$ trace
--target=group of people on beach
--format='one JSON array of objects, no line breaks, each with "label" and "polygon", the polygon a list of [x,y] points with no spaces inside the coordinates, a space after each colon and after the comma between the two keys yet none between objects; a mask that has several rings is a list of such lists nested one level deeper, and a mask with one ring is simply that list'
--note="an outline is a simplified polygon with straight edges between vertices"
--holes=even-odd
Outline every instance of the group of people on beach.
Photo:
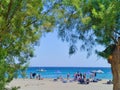
[{"label": "group of people on beach", "polygon": [[[77,81],[81,83],[82,84],[89,84],[91,78],[94,82],[96,76],[96,72],[92,73],[91,72],[89,79],[86,75],[86,73],[84,73],[76,72],[73,77],[73,80],[71,81]],[[31,71],[30,75],[30,79],[35,79],[42,80],[44,78],[41,78],[41,75],[36,73],[32,73]],[[68,73],[66,79],[69,80],[70,78],[70,73]],[[55,80],[56,81],[58,79],[62,80],[63,82],[64,80],[61,75],[60,77]]]},{"label": "group of people on beach", "polygon": [[74,74],[74,81],[78,81],[82,84],[85,83],[83,84],[88,84],[89,83],[89,79],[86,78],[86,73],[83,74],[78,72]]},{"label": "group of people on beach", "polygon": [[[96,72],[92,73],[91,73],[89,78],[87,78],[86,73],[83,73],[83,74],[79,72],[76,72],[74,75],[73,81],[77,81],[81,83],[82,84],[90,84],[88,83],[92,80],[94,82],[96,78],[97,73]],[[69,79],[70,75],[68,72],[67,77],[67,81]]]},{"label": "group of people on beach", "polygon": [[39,80],[41,80],[42,79],[40,74],[34,73],[31,72],[30,75],[30,79],[34,79],[35,78]]},{"label": "group of people on beach", "polygon": [[67,82],[68,80],[72,82],[73,81],[77,81],[81,83],[82,84],[89,84],[89,83],[92,79],[93,83],[95,80],[96,74],[97,76],[96,72],[90,74],[90,77],[87,77],[86,73],[83,73],[83,74],[79,72],[76,72],[73,76],[73,78],[74,79],[70,80],[70,73],[67,73],[66,77],[67,81],[60,75],[60,76],[53,80],[56,81],[58,80],[56,79],[59,79],[64,82]]}]

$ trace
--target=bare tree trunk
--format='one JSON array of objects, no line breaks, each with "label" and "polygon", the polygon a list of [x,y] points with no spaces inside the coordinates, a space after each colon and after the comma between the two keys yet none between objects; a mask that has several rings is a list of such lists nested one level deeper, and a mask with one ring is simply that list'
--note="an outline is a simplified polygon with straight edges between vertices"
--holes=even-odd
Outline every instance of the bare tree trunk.
[{"label": "bare tree trunk", "polygon": [[111,65],[112,72],[113,76],[113,90],[120,90],[120,46],[117,46],[116,48],[108,60],[108,61]]},{"label": "bare tree trunk", "polygon": [[120,90],[120,64],[118,63],[111,63],[111,67],[113,76],[113,90]]}]

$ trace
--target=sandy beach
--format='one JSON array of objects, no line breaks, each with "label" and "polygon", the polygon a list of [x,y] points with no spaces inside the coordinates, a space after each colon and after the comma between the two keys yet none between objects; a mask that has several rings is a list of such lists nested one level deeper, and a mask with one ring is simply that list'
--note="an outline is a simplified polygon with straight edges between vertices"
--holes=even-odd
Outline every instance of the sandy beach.
[{"label": "sandy beach", "polygon": [[22,87],[18,90],[112,90],[113,86],[112,84],[106,84],[107,80],[103,80],[96,83],[95,82],[91,82],[88,84],[87,85],[78,83],[77,81],[71,82],[67,81],[67,83],[63,83],[63,82],[59,80],[57,81],[53,81],[53,79],[45,79],[41,80],[33,79],[15,79],[6,87],[10,88],[9,87],[18,86]]}]

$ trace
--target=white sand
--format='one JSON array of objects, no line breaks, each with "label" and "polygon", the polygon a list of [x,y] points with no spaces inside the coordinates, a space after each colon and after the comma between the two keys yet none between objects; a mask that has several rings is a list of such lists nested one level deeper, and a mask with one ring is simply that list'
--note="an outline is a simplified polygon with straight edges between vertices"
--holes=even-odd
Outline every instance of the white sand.
[{"label": "white sand", "polygon": [[112,84],[106,84],[107,80],[103,80],[96,83],[90,82],[91,83],[87,85],[81,84],[80,84],[77,82],[71,82],[63,83],[63,82],[59,80],[60,81],[53,81],[53,79],[46,79],[42,80],[32,79],[14,79],[7,87],[19,86],[22,87],[18,90],[112,90],[113,86]]}]

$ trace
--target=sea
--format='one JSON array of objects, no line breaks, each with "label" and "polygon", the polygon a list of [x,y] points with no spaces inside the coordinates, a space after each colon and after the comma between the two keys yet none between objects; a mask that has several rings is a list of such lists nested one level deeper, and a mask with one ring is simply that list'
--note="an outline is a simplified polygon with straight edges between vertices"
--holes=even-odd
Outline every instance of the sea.
[{"label": "sea", "polygon": [[[28,67],[26,71],[26,77],[29,78],[30,78],[30,73],[34,73],[38,74],[43,78],[56,78],[60,76],[64,78],[66,78],[68,73],[70,74],[70,78],[74,78],[74,74],[77,72],[78,74],[78,72],[84,74],[88,75],[87,76],[87,78],[89,78],[91,73],[94,71],[102,71],[102,73],[97,73],[96,78],[103,79],[107,79],[112,80],[112,75],[111,68],[109,67]],[[19,74],[19,78],[22,78],[21,74],[20,76]]]}]

